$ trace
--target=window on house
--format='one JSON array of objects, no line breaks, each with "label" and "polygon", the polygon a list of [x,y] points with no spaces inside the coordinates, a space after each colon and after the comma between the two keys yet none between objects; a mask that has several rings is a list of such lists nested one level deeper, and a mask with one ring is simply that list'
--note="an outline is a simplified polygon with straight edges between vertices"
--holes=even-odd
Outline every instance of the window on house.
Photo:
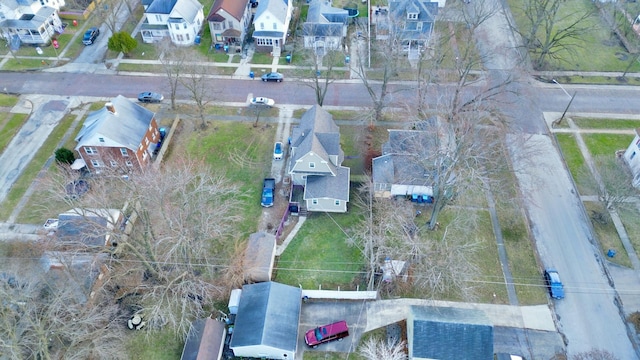
[{"label": "window on house", "polygon": [[187,24],[185,21],[183,24],[183,29],[187,29]]},{"label": "window on house", "polygon": [[189,42],[190,38],[189,34],[185,34],[187,42],[188,40]]},{"label": "window on house", "polygon": [[162,22],[162,17],[159,15],[155,15],[156,21],[161,22]]},{"label": "window on house", "polygon": [[213,29],[216,30],[220,30],[221,28],[221,24],[219,23],[213,23]]},{"label": "window on house", "polygon": [[127,148],[120,148],[121,155],[124,157],[127,157],[128,155],[128,153]]},{"label": "window on house", "polygon": [[156,134],[154,131],[152,134],[152,140],[155,141],[156,139]]},{"label": "window on house", "polygon": [[277,30],[277,23],[274,22],[273,25],[273,29],[276,30]]},{"label": "window on house", "polygon": [[260,23],[260,29],[263,30],[265,29],[265,25],[262,21],[262,23]]},{"label": "window on house", "polygon": [[133,165],[133,164],[129,159],[128,161],[127,159],[126,164],[128,167],[132,167]]},{"label": "window on house", "polygon": [[233,23],[233,22],[229,20],[228,23],[228,27],[229,29],[233,29],[234,28]]},{"label": "window on house", "polygon": [[100,167],[101,165],[99,161],[94,159],[95,160],[91,160],[92,166],[95,167]]},{"label": "window on house", "polygon": [[636,154],[635,150],[631,155],[630,158],[630,160],[634,158]]},{"label": "window on house", "polygon": [[174,28],[177,30],[179,30],[179,25],[177,22],[175,25],[174,23]]},{"label": "window on house", "polygon": [[99,142],[104,143],[105,141],[106,140],[102,137],[100,137],[99,140]]},{"label": "window on house", "polygon": [[147,138],[145,138],[145,145],[147,145],[148,147],[149,143],[149,139]]},{"label": "window on house", "polygon": [[112,160],[111,159],[110,163],[112,167],[116,167],[118,164],[116,161]]},{"label": "window on house", "polygon": [[177,40],[180,42],[184,41],[183,40],[183,35],[177,34],[179,35],[175,35],[177,36]]},{"label": "window on house", "polygon": [[340,200],[335,200],[334,204],[335,206],[339,206],[340,204]]},{"label": "window on house", "polygon": [[313,205],[317,205],[318,203],[318,199],[312,199],[312,203]]},{"label": "window on house", "polygon": [[310,162],[309,164],[309,168],[315,168],[315,163],[314,162]]},{"label": "window on house", "polygon": [[84,147],[86,154],[90,155],[94,155],[99,153],[95,147]]},{"label": "window on house", "polygon": [[418,13],[407,13],[407,19],[412,20],[417,20],[418,18]]}]

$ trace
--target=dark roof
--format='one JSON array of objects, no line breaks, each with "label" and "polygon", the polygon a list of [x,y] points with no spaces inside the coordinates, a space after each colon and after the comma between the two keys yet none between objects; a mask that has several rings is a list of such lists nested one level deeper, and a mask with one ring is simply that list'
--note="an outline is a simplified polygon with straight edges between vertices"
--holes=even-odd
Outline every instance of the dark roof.
[{"label": "dark roof", "polygon": [[257,37],[276,38],[280,38],[284,36],[284,32],[280,31],[267,31],[255,30],[253,33],[253,37]]},{"label": "dark roof", "polygon": [[308,36],[321,36],[342,37],[344,25],[341,23],[317,23],[305,22],[303,25],[303,35]]},{"label": "dark roof", "polygon": [[349,201],[350,172],[350,168],[341,166],[337,168],[337,176],[309,176],[308,175],[304,192],[304,199],[307,200],[316,198],[317,199],[327,198],[345,201]]},{"label": "dark roof", "polygon": [[[435,18],[438,13],[438,3],[421,0],[403,0],[401,1],[390,1],[389,6],[390,16],[402,20],[401,38],[406,39],[425,39],[430,36]],[[418,19],[407,19],[407,13],[418,13]],[[418,28],[418,23],[421,23],[422,28]]]},{"label": "dark roof", "polygon": [[409,341],[409,345],[412,351],[413,358],[451,360],[465,359],[470,360],[493,360],[493,326],[483,312],[479,310],[421,306],[411,306],[410,324],[407,325],[413,328],[413,334]]},{"label": "dark roof", "polygon": [[47,282],[53,286],[67,286],[71,285],[70,289],[79,302],[84,303],[88,300],[96,280],[101,272],[101,267],[110,255],[103,253],[56,252],[45,251],[39,261],[46,274]]},{"label": "dark roof", "polygon": [[239,21],[241,20],[243,16],[248,4],[248,0],[215,0],[207,18],[208,21],[220,22],[225,18],[217,14],[221,9]]},{"label": "dark roof", "polygon": [[335,123],[331,114],[326,111],[319,105],[315,105],[304,113],[298,126],[293,129],[292,134],[292,147],[296,148],[295,152],[290,162],[291,166],[295,165],[296,161],[308,153],[312,151],[320,156],[325,160],[329,161],[328,155],[338,155],[338,164],[341,164],[344,158],[344,154],[341,149],[339,128]]},{"label": "dark roof", "polygon": [[92,247],[102,247],[106,245],[106,237],[112,229],[114,229],[118,222],[120,213],[116,210],[100,209],[84,209],[76,208],[63,213],[59,214],[58,219],[59,223],[56,232],[56,238],[60,241],[64,242],[82,244]]},{"label": "dark roof", "polygon": [[300,288],[290,286],[274,282],[263,282],[254,284],[244,285],[241,294],[233,333],[230,345],[231,348],[248,346],[263,345],[295,352],[297,345],[297,335],[301,304],[301,296],[302,292]]},{"label": "dark roof", "polygon": [[178,0],[154,0],[148,7],[145,11],[147,13],[166,14],[170,14]]},{"label": "dark roof", "polygon": [[372,177],[374,183],[400,184],[407,185],[431,185],[433,182],[433,176],[429,176],[423,164],[416,156],[424,160],[430,149],[434,148],[438,145],[431,143],[434,141],[432,136],[427,136],[426,131],[412,130],[400,130],[390,129],[389,132],[389,141],[382,145],[382,155],[372,160]]},{"label": "dark roof", "polygon": [[183,350],[180,360],[186,360],[209,359],[217,360],[222,350],[226,333],[225,323],[209,318],[195,320],[191,325]]},{"label": "dark roof", "polygon": [[348,18],[348,10],[332,7],[326,4],[321,0],[313,0],[309,6],[306,22],[303,25],[303,35],[328,36],[342,36],[344,27],[346,26]]}]

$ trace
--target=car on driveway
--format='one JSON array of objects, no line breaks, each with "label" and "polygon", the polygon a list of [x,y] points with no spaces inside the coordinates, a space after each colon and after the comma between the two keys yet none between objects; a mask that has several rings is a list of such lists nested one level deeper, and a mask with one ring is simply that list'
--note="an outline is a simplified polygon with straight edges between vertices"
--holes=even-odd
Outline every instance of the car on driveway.
[{"label": "car on driveway", "polygon": [[274,106],[275,102],[274,100],[269,98],[263,97],[255,97],[250,100],[251,107],[252,106],[263,106],[270,107]]},{"label": "car on driveway", "polygon": [[283,143],[281,142],[276,142],[274,145],[273,159],[276,160],[282,160],[283,156]]},{"label": "car on driveway", "polygon": [[157,103],[161,102],[164,98],[162,94],[157,93],[153,92],[143,92],[138,95],[138,100],[139,102],[148,103]]},{"label": "car on driveway", "polygon": [[334,323],[318,327],[314,329],[308,330],[305,334],[305,343],[309,346],[315,348],[320,344],[329,342],[337,340],[340,341],[345,337],[349,336],[349,330],[346,321],[342,320]]},{"label": "car on driveway", "polygon": [[550,293],[551,297],[555,299],[563,299],[565,295],[563,285],[560,279],[560,277],[557,271],[553,269],[546,269],[544,272],[545,281]]},{"label": "car on driveway", "polygon": [[86,31],[83,37],[82,41],[84,45],[92,45],[100,33],[100,30],[96,27],[92,27]]},{"label": "car on driveway", "polygon": [[265,74],[261,76],[262,81],[268,82],[269,81],[282,82],[284,78],[284,77],[281,73],[275,72],[271,72]]}]

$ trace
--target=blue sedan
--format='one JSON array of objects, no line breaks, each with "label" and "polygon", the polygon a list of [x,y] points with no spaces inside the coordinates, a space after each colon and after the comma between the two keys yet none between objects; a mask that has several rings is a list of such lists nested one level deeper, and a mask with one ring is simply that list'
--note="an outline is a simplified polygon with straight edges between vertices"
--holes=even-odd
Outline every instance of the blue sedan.
[{"label": "blue sedan", "polygon": [[545,281],[550,293],[551,297],[555,299],[563,299],[565,295],[563,285],[560,279],[559,275],[557,271],[553,269],[546,269],[544,273]]}]

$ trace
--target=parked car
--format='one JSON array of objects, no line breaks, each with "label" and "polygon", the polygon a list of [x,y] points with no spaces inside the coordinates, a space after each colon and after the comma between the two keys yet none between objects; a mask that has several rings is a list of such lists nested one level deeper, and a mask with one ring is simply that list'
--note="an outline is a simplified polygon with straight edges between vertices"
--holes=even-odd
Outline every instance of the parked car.
[{"label": "parked car", "polygon": [[100,30],[96,27],[92,27],[85,32],[85,33],[82,41],[84,45],[92,45],[100,33]]},{"label": "parked car", "polygon": [[263,106],[270,107],[274,106],[275,102],[274,100],[269,98],[263,97],[253,97],[250,102],[251,106]]},{"label": "parked car", "polygon": [[263,181],[263,187],[261,201],[261,205],[264,207],[269,207],[273,206],[274,200],[274,192],[276,183],[274,178],[265,178]]},{"label": "parked car", "polygon": [[330,342],[336,340],[340,341],[341,340],[349,335],[348,327],[346,321],[342,320],[334,323],[318,327],[314,329],[308,330],[305,334],[305,343],[309,346],[315,348],[320,344]]},{"label": "parked car", "polygon": [[281,142],[276,142],[274,145],[273,159],[276,160],[282,160],[283,156],[283,143]]},{"label": "parked car", "polygon": [[284,78],[284,77],[281,73],[275,72],[272,72],[262,75],[261,79],[266,82],[269,81],[282,82]]},{"label": "parked car", "polygon": [[550,293],[551,297],[555,299],[563,299],[565,295],[563,285],[560,279],[559,275],[557,271],[553,269],[546,269],[544,272],[545,281]]},{"label": "parked car", "polygon": [[161,102],[164,98],[162,94],[157,93],[153,92],[143,92],[138,95],[138,100],[139,102],[148,103],[157,103]]}]

